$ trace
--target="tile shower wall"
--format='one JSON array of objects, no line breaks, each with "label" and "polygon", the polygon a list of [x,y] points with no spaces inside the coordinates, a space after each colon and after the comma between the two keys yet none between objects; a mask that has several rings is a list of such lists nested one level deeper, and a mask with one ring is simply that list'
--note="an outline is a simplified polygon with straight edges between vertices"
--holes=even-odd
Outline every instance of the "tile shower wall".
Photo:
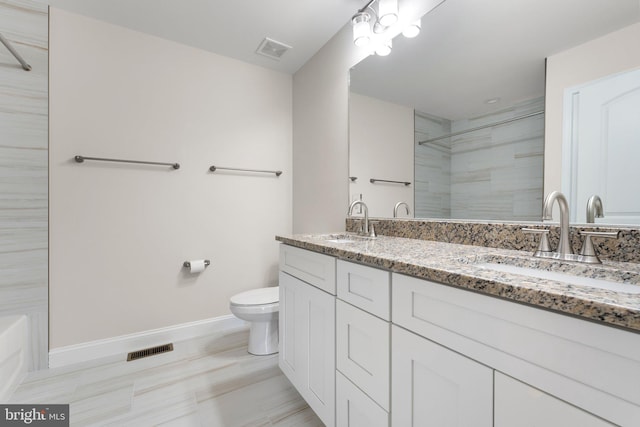
[{"label": "tile shower wall", "polygon": [[0,44],[0,177],[0,315],[26,314],[29,320],[30,332],[29,371],[48,367],[47,319],[48,267],[47,249],[48,245],[48,190],[47,186],[48,126],[48,14],[46,5],[30,1],[8,1],[0,0],[0,32],[32,67],[31,72],[24,71],[16,60],[4,46]]},{"label": "tile shower wall", "polygon": [[[416,194],[416,205],[421,207],[416,216],[461,219],[481,219],[525,221],[538,219],[540,215],[539,209],[542,197],[544,115],[537,115],[532,117],[467,133],[421,146],[417,145],[415,157],[425,164],[434,163],[434,157],[441,166],[434,172],[416,172],[416,181],[420,175],[422,183]],[[422,128],[417,131],[417,139],[424,140],[426,132],[430,138],[444,134],[447,129],[457,132],[482,126],[544,109],[544,99],[535,99],[491,115],[456,121],[420,119]],[[450,154],[450,216],[446,215],[446,182],[444,176]],[[435,209],[432,202],[423,201],[425,197],[441,201]],[[429,188],[425,184],[426,180],[430,182]]]},{"label": "tile shower wall", "polygon": [[451,148],[448,139],[444,139],[428,144],[422,145],[418,142],[431,138],[437,137],[451,132],[451,124],[449,120],[439,118],[415,111],[415,207],[416,217],[437,218],[451,218]]}]

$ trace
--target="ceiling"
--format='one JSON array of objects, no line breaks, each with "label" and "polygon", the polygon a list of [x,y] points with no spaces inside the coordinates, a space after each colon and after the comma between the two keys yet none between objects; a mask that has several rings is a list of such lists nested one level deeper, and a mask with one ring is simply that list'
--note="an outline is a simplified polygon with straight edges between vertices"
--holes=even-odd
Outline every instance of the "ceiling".
[{"label": "ceiling", "polygon": [[[355,66],[351,73],[351,91],[414,108],[420,111],[451,120],[474,117],[503,109],[518,102],[544,96],[545,74],[545,58],[549,56],[639,21],[640,13],[640,0],[447,0],[422,18],[422,33],[416,39],[395,38],[392,53],[386,57],[371,56]],[[484,102],[492,98],[501,98],[500,102],[489,105]]]},{"label": "ceiling", "polygon": [[[477,116],[523,100],[544,95],[544,59],[548,56],[638,21],[640,16],[640,0],[447,0],[423,17],[423,32],[415,39],[395,38],[392,54],[386,57],[371,56],[356,66],[351,77],[352,90],[442,117],[453,119]],[[107,0],[37,0],[55,7],[292,75],[347,23],[356,10],[366,4],[366,0]],[[292,47],[279,61],[257,54],[256,49],[266,36]],[[483,104],[486,99],[501,97],[500,103],[493,105]]]},{"label": "ceiling", "polygon": [[[174,41],[260,66],[292,74],[305,63],[350,20],[353,14],[367,2],[362,0],[168,0],[37,0],[52,6],[138,31]],[[265,36],[292,47],[279,61],[254,53]]]}]

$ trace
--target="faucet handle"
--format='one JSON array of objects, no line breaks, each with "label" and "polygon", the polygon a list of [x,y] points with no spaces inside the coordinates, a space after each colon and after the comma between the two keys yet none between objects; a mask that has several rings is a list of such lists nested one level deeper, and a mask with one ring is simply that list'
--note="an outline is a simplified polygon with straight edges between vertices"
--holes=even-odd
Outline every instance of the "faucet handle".
[{"label": "faucet handle", "polygon": [[527,234],[540,234],[540,239],[538,249],[534,252],[534,256],[539,256],[543,254],[552,252],[548,238],[549,230],[547,229],[542,229],[522,228],[521,231]]},{"label": "faucet handle", "polygon": [[592,237],[609,238],[613,238],[618,239],[621,231],[609,232],[587,231],[579,231],[579,234],[585,236],[585,237],[580,253],[583,262],[597,264],[602,263],[598,257],[594,247],[591,239]]}]

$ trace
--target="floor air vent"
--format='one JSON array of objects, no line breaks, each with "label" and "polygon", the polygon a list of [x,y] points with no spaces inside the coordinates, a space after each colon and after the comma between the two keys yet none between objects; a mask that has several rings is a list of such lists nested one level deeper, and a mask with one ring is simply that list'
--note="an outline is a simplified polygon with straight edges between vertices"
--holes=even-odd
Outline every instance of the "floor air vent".
[{"label": "floor air vent", "polygon": [[128,353],[127,357],[127,361],[131,361],[146,357],[152,356],[166,352],[173,351],[173,344],[167,344]]}]

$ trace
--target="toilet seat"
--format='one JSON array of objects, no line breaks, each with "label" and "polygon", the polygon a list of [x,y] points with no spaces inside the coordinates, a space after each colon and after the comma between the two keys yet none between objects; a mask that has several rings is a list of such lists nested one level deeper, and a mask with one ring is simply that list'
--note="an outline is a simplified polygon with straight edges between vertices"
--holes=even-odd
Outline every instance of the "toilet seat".
[{"label": "toilet seat", "polygon": [[230,306],[232,311],[236,316],[257,315],[265,314],[278,313],[279,309],[279,303],[267,304],[245,305],[237,305],[232,303]]},{"label": "toilet seat", "polygon": [[230,300],[231,305],[238,306],[248,306],[271,305],[276,304],[276,309],[279,301],[279,287],[267,287],[246,291],[232,296]]}]

